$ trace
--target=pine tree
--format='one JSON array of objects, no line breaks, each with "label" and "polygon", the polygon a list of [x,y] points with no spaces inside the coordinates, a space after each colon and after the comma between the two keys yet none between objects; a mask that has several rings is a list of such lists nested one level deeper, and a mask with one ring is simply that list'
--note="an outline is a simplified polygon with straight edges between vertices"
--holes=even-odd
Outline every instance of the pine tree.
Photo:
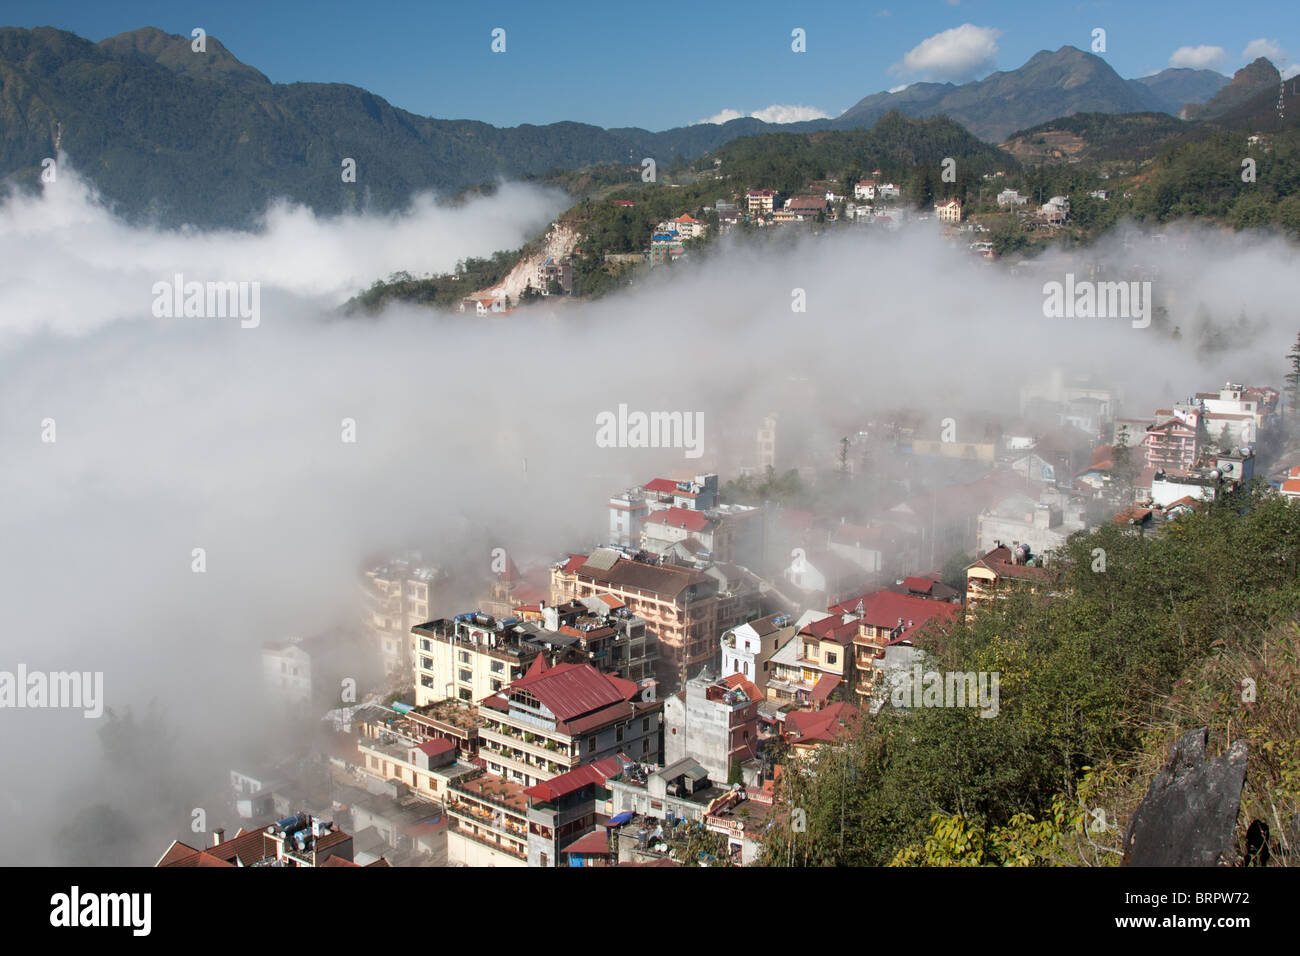
[{"label": "pine tree", "polygon": [[1294,411],[1300,403],[1300,333],[1297,338],[1292,350],[1287,356],[1292,370],[1286,375],[1288,405]]}]

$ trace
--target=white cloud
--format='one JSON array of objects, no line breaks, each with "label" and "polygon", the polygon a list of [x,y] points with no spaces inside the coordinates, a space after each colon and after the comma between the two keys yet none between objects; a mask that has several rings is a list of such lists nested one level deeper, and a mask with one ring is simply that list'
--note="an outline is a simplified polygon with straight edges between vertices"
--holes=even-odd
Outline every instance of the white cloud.
[{"label": "white cloud", "polygon": [[1242,51],[1242,58],[1248,62],[1264,56],[1275,64],[1286,59],[1286,53],[1277,41],[1261,38],[1250,42]]},{"label": "white cloud", "polygon": [[698,121],[698,124],[722,124],[732,120],[744,117],[745,113],[733,109],[727,108],[707,118]]},{"label": "white cloud", "polygon": [[282,203],[269,208],[258,233],[136,230],[127,226],[100,205],[93,191],[62,156],[56,183],[46,185],[41,194],[10,196],[0,220],[0,245],[7,265],[27,277],[26,283],[0,285],[0,340],[44,326],[69,334],[88,332],[102,322],[150,316],[149,286],[178,272],[213,280],[245,278],[258,281],[264,295],[309,295],[335,304],[393,272],[452,272],[459,258],[490,255],[498,249],[520,247],[567,204],[562,195],[505,183],[493,196],[454,206],[438,206],[431,195],[418,196],[405,212],[388,215],[349,214],[333,218],[317,217],[311,210]]},{"label": "white cloud", "polygon": [[1294,64],[1281,70],[1281,75],[1283,79],[1290,79],[1300,73],[1300,64]]},{"label": "white cloud", "polygon": [[1169,59],[1169,67],[1174,68],[1214,69],[1223,62],[1226,53],[1223,47],[1207,45],[1185,46],[1176,49]]},{"label": "white cloud", "polygon": [[816,119],[829,118],[829,114],[819,108],[800,105],[784,105],[774,104],[767,107],[747,113],[728,108],[708,118],[699,121],[700,124],[720,124],[747,116],[755,118],[768,123],[781,124],[799,122]]},{"label": "white cloud", "polygon": [[978,27],[968,23],[939,33],[924,40],[905,55],[902,62],[889,68],[896,75],[912,75],[931,80],[956,82],[969,80],[992,70],[996,65],[998,50],[996,42],[1002,31],[988,27]]},{"label": "white cloud", "polygon": [[892,12],[887,9],[883,9],[878,11],[876,15],[877,18],[887,18],[892,16]]},{"label": "white cloud", "polygon": [[[398,305],[375,317],[343,319],[332,309],[346,283],[518,245],[551,200],[518,188],[453,209],[427,206],[405,217],[283,218],[258,234],[160,232],[112,220],[61,166],[57,188],[0,204],[0,330],[0,424],[5,464],[0,470],[0,566],[6,623],[0,659],[42,670],[104,671],[105,705],[141,714],[155,695],[186,750],[230,767],[239,733],[271,736],[257,709],[260,643],[360,619],[356,578],[362,554],[429,541],[448,570],[486,579],[492,547],[553,557],[604,538],[602,501],[650,475],[718,471],[725,479],[753,457],[756,424],[775,408],[801,462],[832,462],[840,437],[888,407],[906,407],[937,423],[954,408],[1018,409],[1020,384],[1051,367],[1105,373],[1138,410],[1231,376],[1273,382],[1291,341],[1300,282],[1292,247],[1279,240],[1201,230],[1127,250],[1110,240],[1088,251],[1112,274],[1149,262],[1185,336],[1179,343],[1118,321],[1044,321],[1042,284],[1077,267],[1048,253],[1020,274],[974,259],[927,227],[891,234],[851,229],[803,242],[730,245],[596,301],[543,304],[491,321]],[[160,758],[153,763],[177,795],[117,790],[95,730],[80,714],[16,709],[0,720],[0,759],[29,771],[6,779],[5,799],[23,825],[0,842],[0,864],[50,862],[51,833],[85,802],[111,801],[142,832],[165,834],[177,828],[176,802],[208,779]],[[204,278],[264,280],[264,323],[251,331],[230,320],[150,318],[151,281],[178,271]],[[594,415],[626,401],[629,407],[704,413],[705,458],[696,465],[676,450],[602,449],[594,443]],[[653,327],[663,342],[690,341],[669,380],[658,363],[608,362],[637,330]],[[1252,321],[1210,351],[1197,330],[1234,320],[1246,302]],[[487,587],[439,596],[438,616],[473,608]],[[986,355],[976,371],[934,361],[935,340],[957,355]],[[791,322],[790,290],[807,288],[810,311]],[[206,548],[207,573],[191,573],[191,548]],[[340,419],[356,419],[358,442],[341,442]],[[57,444],[39,440],[44,418],[57,419]],[[746,363],[716,361],[744,341]],[[876,364],[870,380],[854,374],[865,354]],[[95,608],[93,628],[82,615],[49,610]]]},{"label": "white cloud", "polygon": [[892,94],[900,92],[908,88],[909,84],[904,83],[893,87],[889,88],[887,92]]}]

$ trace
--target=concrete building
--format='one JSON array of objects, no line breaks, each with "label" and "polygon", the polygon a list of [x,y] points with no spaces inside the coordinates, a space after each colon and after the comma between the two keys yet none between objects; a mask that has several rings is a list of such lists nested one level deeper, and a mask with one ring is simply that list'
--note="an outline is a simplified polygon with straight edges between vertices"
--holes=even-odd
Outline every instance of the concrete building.
[{"label": "concrete building", "polygon": [[853,645],[858,627],[854,614],[809,612],[805,615],[796,635],[771,657],[771,673],[767,685],[767,698],[780,703],[822,708],[837,689],[848,690],[853,678]]},{"label": "concrete building", "polygon": [[283,642],[269,642],[263,645],[262,654],[263,685],[273,698],[293,708],[306,708],[312,700],[311,657],[296,641]]},{"label": "concrete building", "polygon": [[438,567],[422,560],[420,554],[410,554],[373,565],[364,572],[362,580],[364,599],[364,624],[380,655],[386,671],[391,674],[409,674],[414,656],[414,643],[411,638],[411,628],[430,619],[429,611],[435,587],[443,574]]},{"label": "concrete building", "polygon": [[454,865],[500,867],[523,867],[528,865],[528,798],[523,784],[494,774],[481,773],[461,777],[453,782],[446,808],[452,827],[447,834],[448,862]]},{"label": "concrete building", "polygon": [[552,571],[552,599],[557,603],[602,594],[612,595],[624,603],[632,614],[645,619],[648,633],[656,639],[659,655],[657,676],[671,691],[681,686],[685,679],[705,666],[716,663],[719,635],[725,630],[757,615],[761,598],[756,585],[718,565],[703,571],[670,564],[655,565],[632,559],[616,551],[604,548],[593,551],[582,565],[569,569],[568,564]]},{"label": "concrete building", "polygon": [[497,692],[511,682],[520,678],[537,655],[544,652],[547,641],[541,628],[508,619],[501,622],[486,614],[468,613],[457,615],[451,620],[441,619],[420,624],[412,629],[417,645],[415,695],[417,706],[448,699],[475,702]]},{"label": "concrete building", "polygon": [[635,759],[658,763],[663,748],[662,721],[663,702],[655,698],[653,681],[637,683],[599,672],[589,664],[562,664],[550,668],[539,655],[523,678],[481,701],[480,758],[489,771],[529,786],[548,780],[577,767],[625,752]]},{"label": "concrete building", "polygon": [[582,766],[526,789],[529,830],[527,855],[529,867],[552,867],[565,865],[567,861],[563,850],[580,836],[605,823],[611,817],[611,780],[623,773],[625,765],[621,758],[611,757]]},{"label": "concrete building", "polygon": [[773,212],[774,206],[777,196],[774,190],[768,189],[755,189],[745,193],[745,205],[747,213],[752,216],[769,214]]},{"label": "concrete building", "polygon": [[1001,545],[984,554],[967,568],[966,608],[968,612],[976,612],[992,602],[1003,598],[1012,591],[1035,593],[1047,583],[1048,573],[1045,568],[1034,566],[1032,551],[1024,546],[1014,549]]},{"label": "concrete building", "polygon": [[723,679],[737,673],[754,684],[765,697],[770,672],[770,660],[773,654],[793,637],[798,629],[789,615],[772,615],[739,625],[724,632],[721,641],[722,665],[720,673]]},{"label": "concrete building", "polygon": [[687,682],[684,690],[667,698],[664,703],[664,758],[669,765],[688,758],[697,761],[716,781],[728,780],[732,767],[757,756],[758,735],[758,703],[762,699],[756,687],[742,678],[732,685],[721,679],[715,680],[707,671]]}]

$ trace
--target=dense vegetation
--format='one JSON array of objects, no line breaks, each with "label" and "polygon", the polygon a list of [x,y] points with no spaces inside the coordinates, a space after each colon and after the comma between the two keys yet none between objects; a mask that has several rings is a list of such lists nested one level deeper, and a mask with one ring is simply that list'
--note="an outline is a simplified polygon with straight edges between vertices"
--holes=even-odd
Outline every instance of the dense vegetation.
[{"label": "dense vegetation", "polygon": [[[1054,599],[1017,596],[957,627],[947,639],[929,645],[935,669],[1000,673],[1000,713],[989,720],[968,709],[890,710],[868,719],[840,746],[824,747],[808,773],[786,772],[778,785],[782,801],[807,813],[807,833],[773,829],[764,846],[767,863],[806,865],[917,863],[1116,863],[1124,825],[1180,731],[1210,725],[1213,746],[1245,735],[1252,750],[1242,818],[1280,819],[1283,833],[1300,806],[1300,754],[1296,675],[1300,667],[1300,511],[1277,496],[1256,490],[1214,504],[1202,513],[1180,519],[1158,536],[1134,537],[1111,525],[1073,538],[1052,570]],[[1243,701],[1242,678],[1256,681],[1257,698]]]}]

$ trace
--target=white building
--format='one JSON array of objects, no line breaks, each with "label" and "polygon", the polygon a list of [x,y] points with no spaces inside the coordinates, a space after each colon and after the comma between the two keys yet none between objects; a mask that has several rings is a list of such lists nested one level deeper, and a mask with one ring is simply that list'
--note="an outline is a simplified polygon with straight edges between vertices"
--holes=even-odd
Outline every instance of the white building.
[{"label": "white building", "polygon": [[722,659],[721,677],[725,678],[733,674],[740,674],[765,692],[768,675],[768,662],[772,655],[795,635],[797,629],[793,617],[778,614],[743,624],[724,632],[721,639]]},{"label": "white building", "polygon": [[858,200],[873,200],[876,198],[877,184],[874,180],[863,180],[855,184],[854,189],[854,198]]},{"label": "white building", "polygon": [[281,701],[295,706],[309,704],[311,700],[311,656],[294,641],[264,644],[262,653],[264,685],[270,694]]}]

